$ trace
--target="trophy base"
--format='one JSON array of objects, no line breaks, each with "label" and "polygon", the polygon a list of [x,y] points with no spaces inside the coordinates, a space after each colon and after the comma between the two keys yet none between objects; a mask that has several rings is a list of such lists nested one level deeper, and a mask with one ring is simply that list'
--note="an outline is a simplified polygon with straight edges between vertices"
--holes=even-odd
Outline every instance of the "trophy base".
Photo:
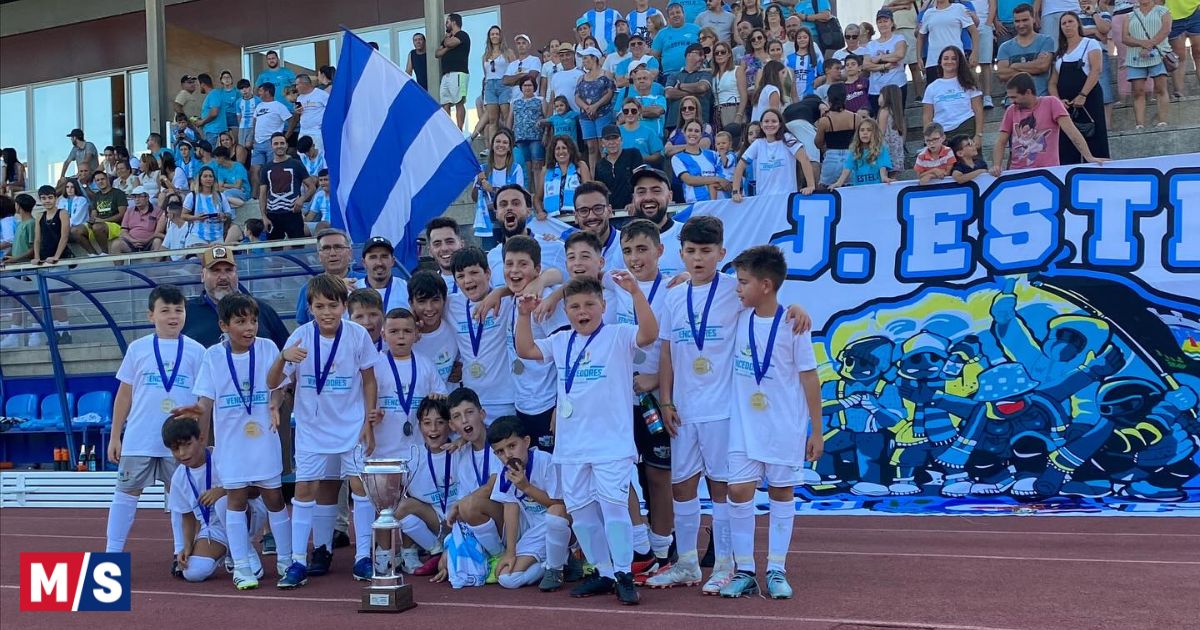
[{"label": "trophy base", "polygon": [[362,588],[362,597],[359,612],[364,613],[398,613],[408,610],[417,606],[413,599],[412,585],[406,584],[402,586],[381,588],[374,586],[370,586]]}]

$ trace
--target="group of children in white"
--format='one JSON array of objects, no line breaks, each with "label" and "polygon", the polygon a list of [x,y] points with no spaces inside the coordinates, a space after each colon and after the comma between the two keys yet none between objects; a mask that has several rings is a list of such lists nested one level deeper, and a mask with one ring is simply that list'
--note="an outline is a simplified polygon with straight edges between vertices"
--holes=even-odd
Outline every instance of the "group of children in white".
[{"label": "group of children in white", "polygon": [[[572,597],[614,594],[623,605],[639,603],[638,585],[660,588],[701,585],[699,479],[705,476],[712,499],[712,540],[716,561],[702,592],[731,598],[760,592],[754,553],[755,491],[765,479],[771,496],[765,588],[774,599],[792,596],[784,567],[795,515],[793,488],[824,449],[820,430],[810,430],[811,410],[820,409],[820,391],[806,312],[777,302],[787,263],[774,245],[754,246],[732,259],[736,276],[721,273],[723,226],[715,217],[696,216],[681,226],[665,216],[669,179],[651,168],[634,174],[639,193],[663,196],[658,221],[636,218],[622,228],[572,232],[564,241],[530,233],[531,199],[520,185],[505,186],[495,196],[505,235],[499,275],[489,264],[489,255],[475,247],[441,248],[432,223],[426,234],[443,273],[418,271],[408,283],[411,307],[388,310],[374,289],[347,290],[345,280],[324,273],[308,280],[307,301],[313,320],[294,330],[283,351],[257,336],[257,303],[244,293],[226,296],[215,305],[225,340],[208,350],[183,335],[184,297],[175,286],[159,286],[148,298],[154,334],[132,342],[120,370],[110,459],[119,462],[119,479],[108,521],[108,552],[123,549],[141,490],[156,480],[168,481],[176,559],[187,581],[204,581],[228,555],[237,589],[255,588],[265,571],[250,538],[269,528],[277,547],[278,588],[296,588],[329,569],[340,485],[349,480],[353,507],[356,579],[372,576],[371,524],[376,515],[359,477],[367,457],[411,458],[411,485],[399,513],[406,546],[394,563],[406,572],[464,583],[454,551],[469,543],[486,552],[485,579],[508,588],[536,585],[549,592],[578,579]],[[294,385],[296,491],[290,515],[281,494],[280,402],[288,384]],[[604,184],[588,183],[575,192],[577,206],[607,206]],[[637,399],[656,393],[663,426],[648,427]],[[644,519],[633,483],[641,483],[651,519]],[[210,426],[215,448],[206,448]]]}]

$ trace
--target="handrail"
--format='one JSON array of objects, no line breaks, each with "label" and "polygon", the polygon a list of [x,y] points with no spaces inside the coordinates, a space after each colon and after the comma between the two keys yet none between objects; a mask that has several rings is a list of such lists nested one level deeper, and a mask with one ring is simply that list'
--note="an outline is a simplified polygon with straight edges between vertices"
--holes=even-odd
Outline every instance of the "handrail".
[{"label": "handrail", "polygon": [[23,263],[16,265],[0,266],[0,274],[18,273],[24,271],[68,269],[74,270],[80,267],[88,267],[111,266],[118,262],[133,262],[145,260],[157,260],[167,256],[199,256],[206,250],[213,246],[222,246],[233,250],[249,252],[263,250],[302,248],[316,244],[316,238],[303,238],[284,241],[273,241],[243,244],[219,245],[123,254],[108,254],[100,256],[64,259],[53,265]]}]

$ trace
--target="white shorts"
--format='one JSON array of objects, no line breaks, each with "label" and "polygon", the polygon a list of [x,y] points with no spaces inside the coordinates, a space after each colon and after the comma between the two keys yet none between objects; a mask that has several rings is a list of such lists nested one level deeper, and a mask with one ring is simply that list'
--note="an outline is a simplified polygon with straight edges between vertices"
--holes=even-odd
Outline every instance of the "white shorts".
[{"label": "white shorts", "polygon": [[612,461],[588,464],[560,464],[562,497],[569,512],[585,506],[593,501],[602,500],[623,505],[627,503],[630,484],[635,477],[636,458],[630,458]]},{"label": "white shorts", "polygon": [[528,518],[520,518],[522,530],[519,535],[515,551],[517,556],[527,556],[535,558],[539,563],[545,561],[546,557],[545,528],[544,524],[537,526],[531,526]]},{"label": "white shorts", "polygon": [[769,487],[786,487],[803,485],[804,473],[804,466],[791,466],[779,464],[771,464],[752,459],[744,452],[730,452],[728,458],[728,482],[732,484],[753,482],[757,484],[765,478]]},{"label": "white shorts", "polygon": [[359,445],[348,451],[340,453],[313,453],[296,451],[295,456],[295,463],[296,481],[339,480],[360,474],[364,465],[363,448]]},{"label": "white shorts", "polygon": [[671,440],[671,471],[672,483],[680,483],[702,473],[711,480],[722,482],[728,479],[728,447],[730,419],[709,422],[686,424],[679,427],[678,434]]},{"label": "white shorts", "polygon": [[240,489],[253,486],[254,487],[266,489],[276,489],[282,487],[281,475],[278,475],[264,480],[246,481],[226,481],[222,480],[222,486],[227,490]]},{"label": "white shorts", "polygon": [[447,104],[459,104],[465,102],[468,89],[468,74],[459,72],[452,72],[442,76],[440,84],[440,103],[444,105]]},{"label": "white shorts", "polygon": [[176,468],[179,464],[173,457],[158,457],[131,455],[124,455],[119,459],[116,489],[122,492],[139,491],[153,485],[157,481],[161,481],[165,486],[169,487],[171,479]]},{"label": "white shorts", "polygon": [[994,60],[994,28],[989,25],[983,24],[978,25],[978,42],[977,59],[980,64],[991,64]]},{"label": "white shorts", "polygon": [[915,28],[898,28],[894,30],[906,40],[906,53],[903,62],[904,65],[910,65],[919,61]]}]

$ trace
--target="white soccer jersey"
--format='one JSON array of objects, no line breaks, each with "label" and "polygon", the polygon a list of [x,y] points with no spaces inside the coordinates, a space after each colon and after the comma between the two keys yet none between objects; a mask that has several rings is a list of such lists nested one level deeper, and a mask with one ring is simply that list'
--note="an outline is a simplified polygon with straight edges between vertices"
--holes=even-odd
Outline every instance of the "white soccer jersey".
[{"label": "white soccer jersey", "polygon": [[462,496],[459,491],[458,481],[454,474],[454,459],[452,454],[444,452],[431,453],[423,443],[419,447],[416,459],[410,463],[411,481],[408,491],[409,496],[433,507],[441,519],[445,519],[447,510]]},{"label": "white soccer jersey", "polygon": [[[194,404],[196,400],[193,388],[205,350],[203,346],[191,338],[181,335],[176,339],[158,339],[154,333],[130,342],[116,376],[120,382],[132,386],[132,397],[121,446],[121,456],[172,457],[171,452],[162,442],[161,429],[171,409]],[[156,339],[161,367],[155,353]],[[166,381],[171,381],[170,392],[166,390]]]},{"label": "white soccer jersey", "polygon": [[[483,407],[512,405],[514,401],[513,377],[507,349],[507,332],[511,327],[511,319],[513,315],[512,298],[504,298],[501,303],[499,315],[489,314],[482,325],[475,322],[473,316],[477,305],[471,303],[465,295],[460,293],[451,296],[447,303],[444,317],[450,322],[454,331],[460,357],[463,364],[462,375],[462,385],[477,392]],[[477,348],[472,341],[472,334],[478,340]]]},{"label": "white soccer jersey", "polygon": [[370,286],[366,279],[361,280],[362,286],[372,288],[380,295],[384,306],[383,310],[384,314],[395,308],[402,308],[409,309],[409,305],[407,285],[405,280],[393,277],[390,284],[381,290]]},{"label": "white soccer jersey", "polygon": [[167,507],[171,512],[181,514],[192,513],[200,525],[197,537],[213,537],[223,543],[227,540],[222,510],[215,504],[202,509],[198,498],[210,489],[224,487],[215,462],[211,467],[211,475],[209,471],[211,465],[207,462],[196,468],[191,468],[181,465],[177,466],[173,474],[167,499]]},{"label": "white soccer jersey", "polygon": [[[661,324],[665,320],[669,278],[660,273],[657,279],[645,282],[639,281],[639,286],[649,302],[657,320]],[[656,339],[652,345],[644,349],[639,349],[634,355],[634,371],[640,374],[656,374],[659,368],[661,347],[661,341]],[[632,294],[618,287],[615,292],[617,323],[637,325],[634,309]]]},{"label": "white soccer jersey", "polygon": [[471,444],[467,444],[453,453],[454,461],[453,466],[455,477],[458,483],[459,498],[464,497],[485,485],[491,476],[501,472],[503,465],[495,455],[490,446],[485,444],[484,448],[479,451],[474,450]]},{"label": "white soccer jersey", "polygon": [[[544,530],[547,507],[539,503],[518,490],[513,484],[509,483],[501,470],[491,495],[492,500],[501,503],[518,503],[522,508],[520,514],[523,536],[532,531],[536,534]],[[557,480],[558,472],[549,455],[530,448],[526,466],[526,476],[531,485],[554,497],[557,493]]]},{"label": "white soccer jersey", "polygon": [[448,389],[450,385],[449,380],[455,362],[459,359],[458,347],[453,325],[448,321],[443,319],[435,330],[429,333],[421,333],[419,340],[413,345],[413,352],[424,357],[433,363],[440,377]]},{"label": "white soccer jersey", "polygon": [[[736,291],[736,278],[717,273],[710,283],[694,287],[688,282],[668,291],[666,309],[660,323],[660,339],[670,343],[674,380],[673,401],[683,424],[722,420],[730,417],[731,376],[737,321],[741,308]],[[702,321],[710,292],[713,298],[708,309],[706,322]],[[703,348],[698,347],[698,339],[702,342]]]},{"label": "white soccer jersey", "polygon": [[375,448],[370,456],[374,458],[397,458],[406,459],[413,457],[412,446],[418,445],[421,441],[417,411],[422,401],[431,394],[446,394],[445,384],[433,363],[424,357],[416,354],[404,359],[395,359],[390,356],[390,351],[385,348],[379,355],[374,367],[377,385],[378,407],[384,414],[383,419],[374,426]]},{"label": "white soccer jersey", "polygon": [[[362,370],[371,369],[378,356],[375,346],[365,328],[351,321],[343,321],[336,354],[332,353],[335,340],[319,335],[315,322],[306,323],[295,330],[284,346],[289,347],[298,342],[307,352],[307,357],[299,364],[287,363],[284,369],[285,376],[296,379],[294,411],[296,422],[296,452],[329,454],[347,452],[358,444],[365,417]],[[324,373],[326,364],[330,366],[319,393],[318,369]]]},{"label": "white soccer jersey", "polygon": [[[515,313],[508,331],[508,350],[514,376],[515,406],[518,411],[531,415],[541,413],[554,406],[556,400],[555,371],[552,365],[521,359],[517,354],[515,348]],[[531,327],[534,339],[544,339],[554,332],[569,325],[563,310],[559,307],[544,321],[539,321],[535,318],[531,318]],[[553,290],[546,289],[543,298]],[[517,308],[514,301],[513,309]]]},{"label": "white soccer jersey", "polygon": [[[225,342],[214,346],[205,351],[195,389],[196,396],[212,400],[212,425],[219,470],[223,479],[230,483],[245,483],[268,480],[282,473],[281,445],[278,431],[272,427],[270,411],[270,392],[267,387],[267,373],[280,352],[275,344],[268,339],[256,338],[251,350],[238,354],[230,352]],[[251,352],[253,356],[254,369],[251,374]]]},{"label": "white soccer jersey", "polygon": [[616,270],[625,270],[626,268],[621,245],[621,232],[614,227],[610,227],[608,239],[601,243],[602,249],[602,256],[605,262],[604,267],[605,272]]}]

